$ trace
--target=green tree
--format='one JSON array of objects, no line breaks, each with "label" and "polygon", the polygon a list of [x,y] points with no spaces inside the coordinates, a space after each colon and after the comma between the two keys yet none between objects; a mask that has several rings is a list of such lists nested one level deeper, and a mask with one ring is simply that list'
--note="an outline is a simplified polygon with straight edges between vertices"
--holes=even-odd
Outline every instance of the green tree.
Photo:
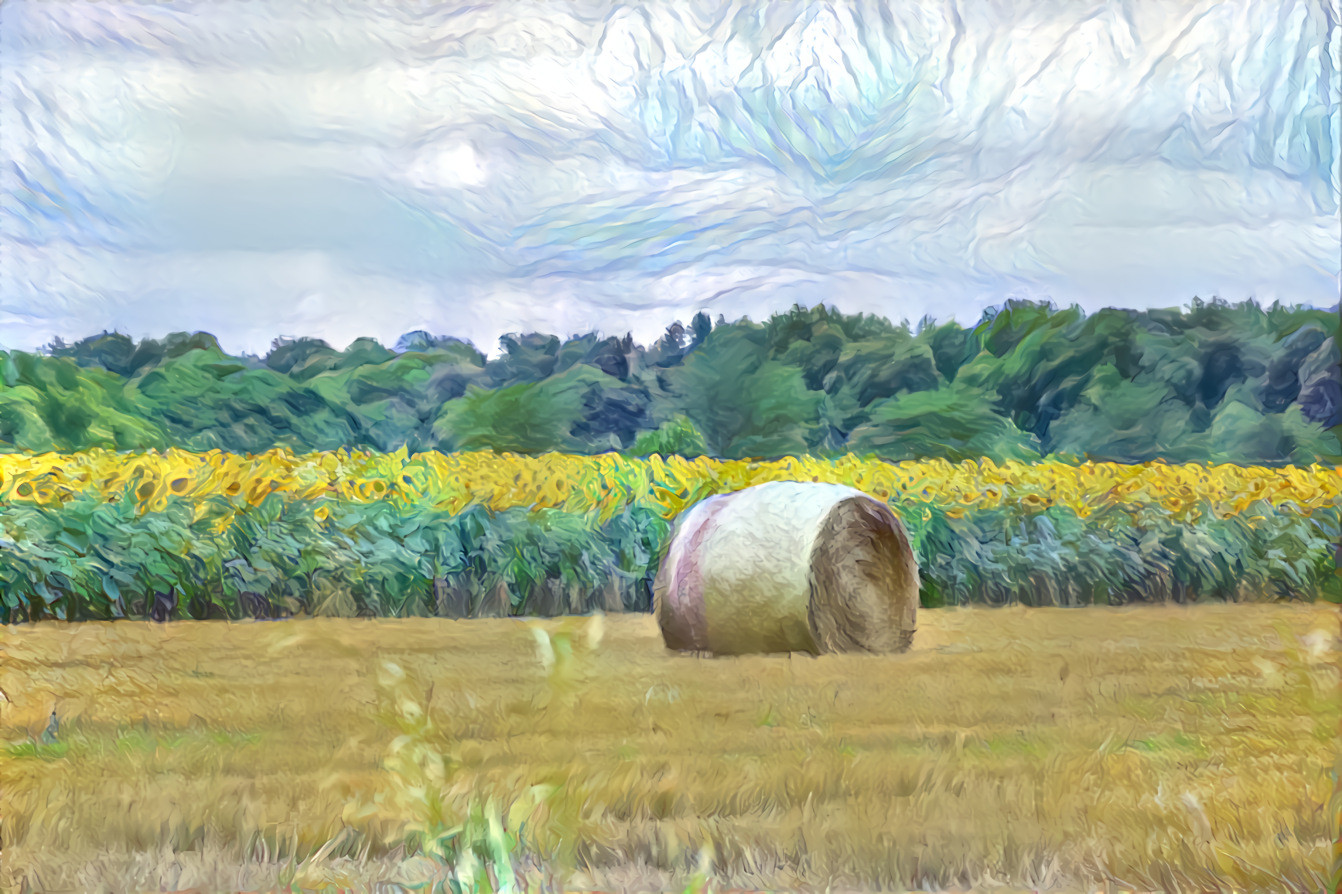
[{"label": "green tree", "polygon": [[535,383],[520,383],[496,389],[485,389],[471,385],[464,396],[445,405],[433,426],[433,435],[441,448],[452,450],[473,450],[482,449],[529,454],[581,448],[573,432],[583,419],[585,400],[598,373],[587,368],[575,368],[554,378]]},{"label": "green tree", "polygon": [[688,457],[701,456],[707,454],[707,445],[702,434],[688,417],[678,414],[660,425],[657,429],[641,434],[627,453],[633,456],[647,456],[655,454],[664,456],[677,455]]},{"label": "green tree", "polygon": [[[1335,461],[1342,447],[1333,431],[1342,399],[1333,313],[1310,308],[1194,300],[1186,309],[1081,311],[1013,300],[970,329],[924,320],[915,332],[878,317],[798,306],[758,324],[696,315],[687,327],[676,323],[646,351],[627,336],[519,334],[500,339],[501,356],[489,361],[469,343],[420,331],[401,337],[394,351],[364,337],[340,352],[319,339],[277,339],[265,359],[225,352],[208,332],[181,333],[139,341],[109,332],[43,351],[0,354],[0,450],[65,450],[175,446],[255,452],[279,446],[300,450],[496,446],[507,449],[595,452],[649,445],[729,456],[775,456],[809,451],[830,454],[876,446],[893,454],[960,455],[980,448],[1009,456],[1032,451],[1128,461],[1226,458],[1265,463]],[[677,429],[676,413],[690,419],[701,439]]]},{"label": "green tree", "polygon": [[997,461],[1035,459],[1039,456],[1037,439],[994,411],[990,396],[983,391],[956,383],[934,390],[908,393],[882,401],[870,410],[870,421],[858,427],[850,438],[850,448],[861,454],[872,454],[891,461],[938,457],[956,461],[987,456]]},{"label": "green tree", "polygon": [[1124,380],[1115,366],[1107,363],[1096,371],[1077,405],[1069,409],[1050,428],[1050,443],[1052,452],[1101,461],[1141,462],[1162,457],[1180,462],[1204,454],[1204,440],[1198,434],[1194,409],[1178,397],[1175,390],[1157,377],[1145,376],[1135,380]]},{"label": "green tree", "polygon": [[815,427],[820,394],[807,390],[801,369],[763,358],[762,333],[759,327],[738,325],[715,328],[688,356],[675,381],[679,405],[704,436],[708,445],[716,455],[733,458],[766,458],[805,452],[809,431]]}]

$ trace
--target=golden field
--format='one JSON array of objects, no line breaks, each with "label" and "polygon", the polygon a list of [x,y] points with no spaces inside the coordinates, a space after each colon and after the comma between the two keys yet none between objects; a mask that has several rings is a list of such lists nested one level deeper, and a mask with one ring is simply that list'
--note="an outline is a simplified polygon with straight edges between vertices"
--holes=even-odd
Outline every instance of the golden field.
[{"label": "golden field", "polygon": [[803,457],[768,462],[650,457],[497,454],[491,453],[372,453],[337,451],[309,455],[276,450],[253,456],[214,451],[197,453],[172,449],[159,453],[121,453],[99,450],[70,454],[0,454],[0,500],[58,504],[88,491],[113,499],[130,491],[143,511],[161,510],[170,497],[197,499],[219,495],[256,504],[274,492],[295,498],[358,501],[393,500],[458,512],[475,503],[496,510],[517,506],[599,512],[607,518],[632,502],[658,506],[669,519],[705,496],[775,480],[821,481],[848,484],[882,500],[935,503],[952,511],[1013,505],[1034,511],[1054,504],[1070,507],[1083,517],[1112,502],[1157,505],[1177,517],[1209,511],[1217,515],[1246,512],[1259,503],[1303,513],[1342,501],[1342,467],[1322,466],[1276,468],[1201,464],[1033,463],[929,460],[889,463],[849,456],[834,460]]},{"label": "golden field", "polygon": [[[912,652],[898,656],[702,658],[668,653],[648,615],[537,622],[440,620],[34,624],[0,629],[0,779],[4,890],[251,890],[359,888],[381,879],[411,884],[435,870],[395,844],[439,808],[448,822],[473,799],[495,799],[530,850],[570,866],[569,888],[682,891],[700,869],[715,888],[872,890],[941,889],[1084,891],[1327,891],[1337,805],[1329,806],[1339,718],[1335,609],[1302,605],[1200,605],[1128,608],[924,610]],[[559,644],[573,632],[573,657],[544,664],[541,643]],[[552,786],[545,808],[523,811],[539,784]],[[53,707],[61,722],[55,743],[41,743]]]}]

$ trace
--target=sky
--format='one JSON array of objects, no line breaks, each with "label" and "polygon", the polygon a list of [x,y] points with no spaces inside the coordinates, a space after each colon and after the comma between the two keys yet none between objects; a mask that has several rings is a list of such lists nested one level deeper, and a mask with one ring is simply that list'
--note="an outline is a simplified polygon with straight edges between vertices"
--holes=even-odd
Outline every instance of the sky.
[{"label": "sky", "polygon": [[230,350],[263,353],[275,337],[315,336],[341,347],[364,335],[389,343],[414,328],[467,338],[491,352],[504,332],[633,334],[643,344],[700,310],[732,320],[815,303],[915,322],[924,316],[970,322],[1011,296],[1098,307],[1180,306],[1196,296],[1334,306],[1342,279],[1339,167],[1342,31],[1329,2],[1195,0],[867,2],[395,2],[4,0],[0,15],[0,346],[27,349],[115,329],[138,338],[204,329]]}]

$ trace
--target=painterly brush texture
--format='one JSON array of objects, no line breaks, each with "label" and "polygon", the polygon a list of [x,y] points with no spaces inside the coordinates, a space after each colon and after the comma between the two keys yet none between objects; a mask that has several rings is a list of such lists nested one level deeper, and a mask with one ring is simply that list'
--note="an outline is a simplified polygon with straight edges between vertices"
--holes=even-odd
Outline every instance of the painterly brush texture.
[{"label": "painterly brush texture", "polygon": [[858,460],[791,459],[773,463],[721,462],[710,459],[401,454],[236,457],[220,454],[7,456],[0,459],[6,501],[0,509],[0,591],[4,618],[263,617],[291,614],[476,616],[649,609],[651,584],[666,551],[672,518],[706,497],[769,481],[833,482],[851,486],[889,504],[907,528],[920,571],[923,605],[976,602],[1052,605],[1210,599],[1326,598],[1342,602],[1334,551],[1339,535],[1342,471],[1330,467],[1150,466],[913,462],[896,465]]},{"label": "painterly brush texture", "polygon": [[724,655],[763,652],[896,652],[907,648],[915,631],[919,586],[918,569],[904,527],[889,507],[853,488],[809,482],[771,482],[702,501],[680,517],[654,584],[654,608],[668,648]]},{"label": "painterly brush texture", "polygon": [[565,339],[537,333],[504,337],[493,360],[460,340],[410,332],[391,349],[361,338],[342,351],[314,338],[277,342],[264,358],[226,353],[212,335],[178,333],[157,341],[107,333],[38,353],[0,353],[0,447],[27,451],[165,448],[258,452],[280,446],[295,450],[398,449],[668,453],[738,458],[855,452],[895,460],[919,458],[1026,460],[1047,456],[1129,462],[1155,460],[1300,465],[1342,458],[1334,427],[1341,403],[1335,314],[1308,308],[1195,302],[1186,310],[1058,310],[1043,304],[1013,302],[966,328],[953,321],[916,327],[819,308],[795,308],[759,323],[692,318],[689,328],[674,323],[651,347],[594,333]]},{"label": "painterly brush texture", "polygon": [[0,0],[0,888],[39,891],[359,889],[443,893],[717,889],[1342,892],[1342,799],[1334,605],[1342,602],[1342,381],[1338,334],[1342,23],[1326,0],[965,2],[961,0],[527,0],[373,4],[340,0]]},{"label": "painterly brush texture", "polygon": [[650,2],[232,3],[6,0],[0,13],[3,263],[0,332],[16,348],[114,327],[137,335],[204,328],[234,347],[260,352],[277,333],[315,334],[342,343],[425,327],[489,344],[509,330],[633,332],[645,341],[702,307],[732,317],[830,301],[887,315],[971,318],[1012,292],[1097,307],[1181,304],[1195,294],[1333,305],[1338,300],[1338,17],[1326,0],[960,2],[657,0]]},{"label": "painterly brush texture", "polygon": [[[1333,829],[1327,810],[1337,727],[1336,612],[1304,606],[1209,605],[1110,609],[950,609],[922,612],[911,652],[894,656],[696,658],[664,650],[655,621],[647,615],[604,618],[604,632],[569,620],[540,622],[444,620],[38,625],[3,631],[0,785],[5,789],[5,850],[0,885],[27,882],[32,890],[258,890],[288,881],[303,889],[395,878],[407,884],[441,876],[443,862],[408,858],[400,846],[408,834],[434,854],[453,850],[446,834],[462,827],[487,845],[491,798],[519,877],[542,861],[573,872],[570,883],[612,890],[682,890],[700,870],[722,887],[885,890],[1014,885],[1017,890],[1272,891],[1317,892],[1325,888]],[[40,738],[54,707],[60,728],[53,741]]]}]

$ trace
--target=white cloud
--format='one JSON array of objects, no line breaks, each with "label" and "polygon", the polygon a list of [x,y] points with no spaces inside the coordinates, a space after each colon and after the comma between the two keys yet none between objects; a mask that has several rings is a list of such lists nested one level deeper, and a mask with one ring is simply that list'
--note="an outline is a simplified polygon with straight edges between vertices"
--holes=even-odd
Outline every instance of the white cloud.
[{"label": "white cloud", "polygon": [[479,186],[485,183],[488,174],[486,164],[469,142],[454,145],[434,146],[419,153],[414,162],[405,172],[404,176],[411,185],[421,189],[431,190],[464,186]]},{"label": "white cloud", "polygon": [[729,317],[818,301],[895,316],[973,316],[1013,290],[1087,303],[1166,304],[1215,293],[1331,303],[1338,298],[1338,105],[1339,29],[1308,1],[1174,4],[1161,0],[1020,4],[722,3],[446,4],[418,8],[256,3],[59,4],[9,0],[0,69],[0,343],[25,343],[114,324],[140,332],[214,327],[254,346],[278,333],[390,337],[419,326],[485,340],[511,328],[608,326],[653,335],[706,300]]}]

